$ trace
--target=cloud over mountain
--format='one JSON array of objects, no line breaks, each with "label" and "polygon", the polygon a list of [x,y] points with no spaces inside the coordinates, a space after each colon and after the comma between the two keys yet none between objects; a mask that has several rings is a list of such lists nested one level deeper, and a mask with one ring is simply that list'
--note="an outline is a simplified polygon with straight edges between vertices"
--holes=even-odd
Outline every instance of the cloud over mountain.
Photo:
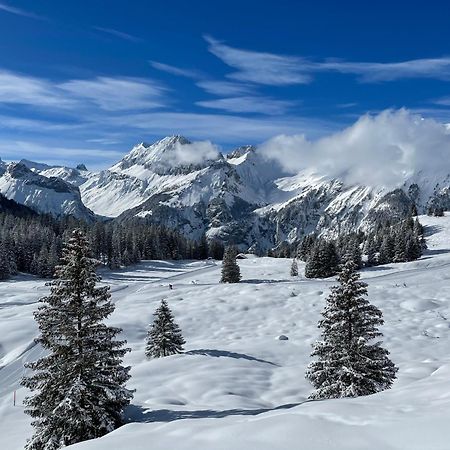
[{"label": "cloud over mountain", "polygon": [[288,171],[293,173],[300,170],[309,168],[325,176],[342,177],[349,183],[377,186],[381,185],[391,187],[399,186],[411,175],[420,171],[433,174],[442,172],[450,155],[450,132],[446,126],[431,119],[425,119],[404,109],[383,111],[377,115],[364,115],[349,127],[341,131],[314,141],[309,140],[303,135],[280,135],[269,140],[260,147],[260,151],[268,158],[276,160]]}]

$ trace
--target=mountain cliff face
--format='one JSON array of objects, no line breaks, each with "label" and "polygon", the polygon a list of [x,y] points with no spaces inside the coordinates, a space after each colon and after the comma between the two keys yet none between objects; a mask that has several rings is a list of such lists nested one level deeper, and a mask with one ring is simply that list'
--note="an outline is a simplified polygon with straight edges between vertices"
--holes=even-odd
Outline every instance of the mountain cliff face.
[{"label": "mountain cliff face", "polygon": [[91,210],[99,215],[126,222],[137,218],[179,229],[192,239],[199,239],[202,235],[264,250],[285,241],[292,242],[311,232],[317,232],[332,236],[341,233],[370,229],[377,221],[394,220],[407,216],[414,204],[422,212],[432,205],[450,209],[450,179],[448,175],[415,174],[394,190],[381,186],[348,185],[342,180],[328,177],[306,170],[294,175],[287,174],[273,161],[266,160],[253,146],[241,147],[224,156],[213,148],[202,159],[189,157],[195,147],[183,136],[170,136],[152,144],[142,143],[136,146],[120,161],[108,169],[97,173],[88,171],[81,165],[75,168],[48,166],[23,160],[20,164],[6,165],[0,161],[0,193],[38,211],[92,218]]},{"label": "mountain cliff face", "polygon": [[32,170],[23,163],[12,163],[0,168],[0,192],[3,196],[20,204],[28,207],[39,213],[48,213],[56,216],[69,215],[90,221],[94,219],[94,214],[83,204],[79,190],[76,186],[65,181],[61,178],[53,176],[47,177]]}]

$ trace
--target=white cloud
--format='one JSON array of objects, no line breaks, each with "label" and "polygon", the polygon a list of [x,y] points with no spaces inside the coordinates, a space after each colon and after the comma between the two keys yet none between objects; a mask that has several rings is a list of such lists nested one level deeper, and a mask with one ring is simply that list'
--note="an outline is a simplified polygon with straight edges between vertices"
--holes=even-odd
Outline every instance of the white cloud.
[{"label": "white cloud", "polygon": [[2,70],[0,70],[0,103],[21,104],[48,107],[56,107],[60,108],[65,107],[74,106],[73,100],[69,98],[64,98],[58,91],[58,89],[47,80]]},{"label": "white cloud", "polygon": [[0,103],[11,104],[19,104],[51,109],[72,109],[75,114],[81,109],[96,107],[108,111],[114,111],[138,109],[152,109],[164,106],[165,96],[167,89],[155,81],[142,78],[120,77],[99,77],[91,79],[75,79],[62,82],[54,82],[50,80],[30,76],[3,70],[0,70]]},{"label": "white cloud", "polygon": [[57,86],[74,98],[82,100],[89,100],[102,109],[108,111],[130,110],[133,109],[158,108],[163,106],[162,96],[166,90],[156,82],[140,78],[114,77],[97,77],[99,78],[88,80],[71,80]]},{"label": "white cloud", "polygon": [[334,130],[336,126],[324,120],[285,116],[281,117],[244,117],[236,115],[177,112],[150,112],[122,115],[108,118],[107,125],[115,130],[119,127],[123,129],[127,128],[130,133],[136,134],[143,131],[149,135],[159,136],[163,134],[168,135],[179,134],[196,139],[210,139],[224,143],[258,143],[281,133],[291,134],[301,132],[307,132],[309,136],[314,137]]},{"label": "white cloud", "polygon": [[390,63],[368,62],[325,61],[325,62],[312,64],[312,70],[321,71],[335,71],[341,73],[358,75],[361,82],[371,83],[372,82],[392,81],[400,79],[413,78],[430,78],[444,80],[450,80],[450,58],[446,57],[440,58],[429,58]]},{"label": "white cloud", "polygon": [[0,10],[3,11],[16,15],[34,19],[39,20],[48,20],[44,17],[25,10],[9,5],[5,3],[1,2],[0,5]]},{"label": "white cloud", "polygon": [[220,80],[204,80],[198,82],[197,85],[199,87],[210,94],[222,96],[233,96],[237,95],[250,94],[256,90],[253,87],[245,84],[226,81]]},{"label": "white cloud", "polygon": [[177,142],[174,149],[176,151],[166,153],[171,159],[169,162],[174,165],[178,165],[199,164],[206,161],[218,159],[220,153],[218,147],[209,141],[198,141],[183,145]]},{"label": "white cloud", "polygon": [[196,104],[203,107],[224,110],[229,112],[242,113],[259,113],[267,115],[277,115],[284,114],[294,103],[290,101],[278,100],[269,97],[247,96],[242,97],[234,97],[195,102]]},{"label": "white cloud", "polygon": [[125,40],[133,42],[142,42],[142,39],[136,36],[117,30],[110,28],[95,26],[93,29],[119,38]]},{"label": "white cloud", "polygon": [[202,75],[198,72],[194,70],[181,68],[171,65],[155,61],[149,61],[151,66],[156,69],[164,72],[183,77],[196,79],[201,77]]},{"label": "white cloud", "polygon": [[347,182],[374,186],[383,185],[394,187],[402,185],[405,179],[420,170],[433,174],[448,170],[442,166],[450,156],[450,132],[444,125],[431,119],[424,119],[404,109],[395,111],[387,110],[375,116],[364,115],[353,125],[337,133],[312,141],[306,139],[304,135],[281,135],[271,139],[261,146],[260,150],[267,158],[277,160],[287,171],[294,172],[308,168],[322,175],[334,177],[343,177]]},{"label": "white cloud", "polygon": [[370,83],[410,78],[429,78],[443,80],[450,80],[450,57],[417,59],[397,62],[356,62],[333,59],[318,61],[297,56],[279,55],[271,53],[246,50],[231,47],[209,36],[205,36],[210,52],[237,71],[228,75],[229,78],[266,85],[273,85],[277,86],[299,84],[303,84],[311,82],[315,73],[324,72],[333,72],[356,75],[361,82]]},{"label": "white cloud", "polygon": [[279,55],[268,53],[245,50],[230,47],[209,36],[205,36],[205,40],[209,43],[209,51],[231,67],[238,70],[228,76],[234,79],[268,85],[284,85],[308,83],[311,81],[311,76],[301,70],[302,59],[297,57]]},{"label": "white cloud", "polygon": [[95,148],[70,147],[65,145],[58,145],[55,143],[39,143],[34,140],[13,140],[0,139],[0,154],[4,160],[11,161],[17,161],[21,159],[37,159],[40,163],[44,157],[45,162],[52,165],[73,165],[77,162],[83,162],[90,165],[89,169],[97,165],[100,160],[102,167],[123,157],[123,151],[108,150]]}]

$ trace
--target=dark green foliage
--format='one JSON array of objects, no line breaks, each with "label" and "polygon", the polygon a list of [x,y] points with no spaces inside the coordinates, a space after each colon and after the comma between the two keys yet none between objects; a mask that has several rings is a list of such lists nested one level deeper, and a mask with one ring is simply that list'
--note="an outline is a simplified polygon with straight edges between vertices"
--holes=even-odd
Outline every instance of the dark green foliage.
[{"label": "dark green foliage", "polygon": [[208,256],[209,256],[214,259],[218,260],[222,260],[224,255],[224,250],[225,250],[223,245],[220,241],[216,239],[213,239],[209,242],[208,247]]},{"label": "dark green foliage", "polygon": [[241,279],[240,270],[239,266],[236,260],[237,250],[234,246],[229,246],[225,248],[222,265],[221,283],[238,283]]},{"label": "dark green foliage", "polygon": [[305,277],[310,278],[326,278],[335,275],[338,269],[339,260],[334,242],[326,240],[322,238],[318,238],[315,242],[309,254],[305,267]]},{"label": "dark green foliage", "polygon": [[427,211],[427,215],[431,216],[442,217],[444,216],[444,209],[442,206],[438,206],[432,205],[428,207]]},{"label": "dark green foliage", "polygon": [[342,268],[338,276],[339,285],[332,287],[324,310],[322,314],[323,318],[318,325],[322,332],[321,339],[314,344],[312,355],[318,359],[309,364],[306,375],[316,389],[310,398],[317,399],[349,397],[353,397],[372,394],[390,388],[396,377],[397,369],[388,356],[389,352],[381,346],[379,339],[382,335],[377,328],[383,324],[382,313],[365,298],[367,294],[367,285],[359,280],[360,275],[356,271],[357,267],[350,259]]},{"label": "dark green foliage", "polygon": [[[116,268],[136,263],[143,259],[206,259],[208,250],[206,240],[202,239],[199,243],[187,240],[176,231],[155,225],[150,225],[137,221],[131,221],[121,224],[112,221],[87,224],[68,217],[57,219],[49,216],[32,214],[17,216],[9,212],[0,212],[0,248],[4,251],[0,255],[0,279],[5,279],[18,271],[31,273],[44,278],[52,278],[62,252],[62,241],[74,228],[81,228],[86,234],[92,250],[92,256],[101,263],[111,268]],[[220,242],[213,243],[215,256],[219,257],[223,251]],[[1,263],[6,258],[7,263]]]},{"label": "dark green foliage", "polygon": [[183,352],[183,346],[185,343],[180,328],[174,321],[173,315],[168,306],[167,301],[163,299],[154,314],[154,320],[148,333],[146,349],[146,356],[156,358],[163,357]]},{"label": "dark green foliage", "polygon": [[317,238],[315,234],[311,234],[304,236],[297,248],[297,256],[300,260],[305,262],[308,258],[310,252]]},{"label": "dark green foliage", "polygon": [[298,265],[296,259],[294,258],[291,265],[290,271],[290,275],[294,277],[298,276]]},{"label": "dark green foliage", "polygon": [[35,314],[40,333],[37,341],[47,352],[46,356],[25,366],[35,371],[33,375],[23,378],[22,384],[32,391],[32,396],[25,398],[25,410],[33,419],[34,434],[26,446],[26,450],[55,450],[75,443],[102,436],[122,425],[122,411],[132,397],[132,393],[123,386],[129,378],[129,368],[121,366],[122,358],[129,349],[124,348],[125,341],[116,340],[122,329],[106,326],[103,321],[115,310],[110,300],[109,286],[95,287],[100,280],[95,271],[95,261],[91,259],[88,241],[81,230],[75,229],[64,247],[61,265],[56,268],[56,279],[50,283],[50,294],[40,300],[41,304]]},{"label": "dark green foliage", "polygon": [[[403,262],[415,260],[419,258],[426,247],[423,228],[418,220],[411,217],[394,225],[388,225],[379,227],[374,234],[370,237],[371,241],[371,254],[377,251],[376,264],[385,264],[395,262]],[[375,265],[373,262],[371,265]]]}]

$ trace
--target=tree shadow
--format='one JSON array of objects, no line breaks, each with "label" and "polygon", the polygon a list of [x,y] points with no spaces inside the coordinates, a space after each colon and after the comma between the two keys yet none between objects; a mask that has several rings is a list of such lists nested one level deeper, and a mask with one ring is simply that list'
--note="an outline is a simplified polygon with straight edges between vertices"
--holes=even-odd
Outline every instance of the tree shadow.
[{"label": "tree shadow", "polygon": [[428,256],[431,255],[437,255],[441,254],[450,253],[450,249],[427,249],[424,251],[424,255]]},{"label": "tree shadow", "polygon": [[437,225],[425,225],[424,228],[424,234],[427,236],[429,236],[437,233],[443,229],[443,226]]},{"label": "tree shadow", "polygon": [[275,279],[268,279],[270,280],[264,279],[244,279],[240,281],[240,283],[255,284],[265,284],[282,283],[286,283],[292,281],[283,279],[279,280]]},{"label": "tree shadow", "polygon": [[254,357],[249,355],[238,353],[226,351],[219,350],[205,349],[201,349],[197,350],[191,350],[184,353],[190,355],[201,355],[215,357],[225,357],[237,359],[242,359],[250,361],[254,361],[274,366],[279,367],[278,365],[272,362]]},{"label": "tree shadow", "polygon": [[179,411],[166,409],[154,410],[137,405],[132,404],[126,407],[124,411],[124,418],[127,423],[134,422],[142,422],[146,423],[155,422],[170,422],[178,420],[189,419],[216,418],[222,418],[234,415],[249,415],[253,416],[272,411],[287,409],[290,409],[305,402],[281,405],[274,408],[248,409],[233,409],[220,411],[212,410]]}]

